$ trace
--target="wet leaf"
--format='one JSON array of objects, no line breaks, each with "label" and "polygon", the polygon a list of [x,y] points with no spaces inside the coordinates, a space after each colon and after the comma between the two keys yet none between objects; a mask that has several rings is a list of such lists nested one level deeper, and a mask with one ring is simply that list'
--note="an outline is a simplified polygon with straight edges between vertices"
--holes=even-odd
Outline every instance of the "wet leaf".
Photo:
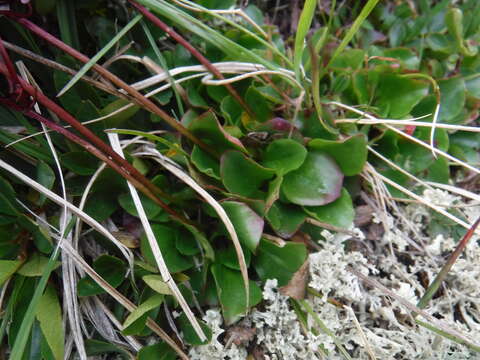
[{"label": "wet leaf", "polygon": [[307,156],[306,160],[300,168],[287,174],[284,179],[281,189],[286,198],[295,204],[307,206],[317,206],[326,204],[331,202],[339,197],[343,180],[343,175],[334,160],[329,156],[322,152],[314,151],[310,151]]},{"label": "wet leaf", "polygon": [[228,151],[222,156],[220,164],[220,171],[223,183],[229,192],[247,197],[255,197],[257,194],[261,185],[267,180],[271,179],[274,175],[274,171],[263,167],[238,151]]},{"label": "wet leaf", "polygon": [[298,230],[305,220],[306,216],[302,209],[297,206],[280,202],[276,202],[271,208],[268,213],[266,217],[270,225],[276,233],[280,236],[284,238],[289,238]]},{"label": "wet leaf", "polygon": [[[241,273],[238,271],[232,270],[220,264],[213,264],[211,269],[215,282],[218,296],[222,309],[225,322],[228,325],[233,323],[242,317],[247,311],[244,285]],[[250,287],[249,290],[250,296],[249,303],[250,307],[254,306],[260,302],[262,297],[260,289],[256,283],[250,280],[249,283]]]},{"label": "wet leaf", "polygon": [[367,142],[366,137],[362,134],[357,134],[359,135],[352,136],[345,139],[336,141],[321,139],[313,139],[308,144],[308,148],[321,151],[331,156],[339,166],[343,173],[347,176],[351,176],[359,174],[362,170],[366,162],[368,153],[367,148]]},{"label": "wet leaf", "polygon": [[[92,266],[94,270],[108,282],[112,287],[116,288],[122,283],[125,278],[126,268],[125,263],[121,260],[115,257],[108,255],[102,255],[94,261]],[[95,281],[88,276],[80,279],[77,285],[77,291],[79,296],[88,296],[101,294],[106,292]]]},{"label": "wet leaf", "polygon": [[311,216],[319,221],[333,225],[341,228],[348,229],[352,225],[355,215],[355,213],[350,195],[347,190],[343,187],[340,197],[330,204],[314,207],[304,207],[305,211]]},{"label": "wet leaf", "polygon": [[264,223],[263,219],[249,207],[244,203],[232,201],[223,201],[221,204],[233,224],[241,243],[247,247],[250,251],[255,252],[261,237],[263,231]]},{"label": "wet leaf", "polygon": [[270,143],[267,148],[263,157],[262,165],[268,168],[274,169],[279,175],[283,175],[291,171],[299,168],[303,163],[307,155],[307,151],[303,145],[291,139],[279,139]]},{"label": "wet leaf", "polygon": [[254,262],[254,267],[260,278],[264,281],[268,279],[277,279],[279,286],[283,286],[287,284],[295,273],[305,261],[307,256],[307,251],[305,245],[301,243],[290,242],[286,242],[284,246],[280,246],[268,240],[262,239],[259,246],[257,255]]}]

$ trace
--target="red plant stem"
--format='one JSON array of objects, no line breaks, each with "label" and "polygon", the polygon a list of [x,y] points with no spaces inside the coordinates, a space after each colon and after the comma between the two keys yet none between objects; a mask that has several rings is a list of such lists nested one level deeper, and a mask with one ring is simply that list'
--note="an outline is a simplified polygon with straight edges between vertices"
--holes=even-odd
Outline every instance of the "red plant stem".
[{"label": "red plant stem", "polygon": [[426,306],[428,302],[435,294],[444,279],[468,243],[468,242],[473,235],[480,223],[480,216],[466,233],[455,249],[452,253],[449,258],[436,277],[426,291],[424,295],[419,301],[417,305],[418,308],[422,309]]},{"label": "red plant stem", "polygon": [[[97,64],[96,64],[91,67],[106,79],[124,90],[135,99],[137,103],[153,113],[159,116],[180,133],[196,144],[201,148],[212,155],[218,157],[217,152],[209,146],[189,132],[182,124],[178,122],[161,109],[154,103],[115,75],[103,67]],[[23,26],[48,42],[82,62],[86,63],[90,60],[89,58],[60,40],[25,18],[12,18]]]},{"label": "red plant stem", "polygon": [[[155,25],[165,32],[180,44],[196,58],[200,61],[199,62],[215,76],[221,80],[225,79],[222,73],[205,57],[185,39],[179,34],[144,7],[133,0],[128,0],[132,6],[133,6],[149,20]],[[230,93],[245,110],[252,119],[255,115],[243,99],[237,92],[231,84],[225,84],[225,86]]]},{"label": "red plant stem", "polygon": [[[72,116],[62,108],[52,101],[37,89],[19,77],[18,82],[26,92],[41,104],[53,112],[63,120],[67,122],[84,136],[91,141],[91,144],[71,133],[62,127],[42,117],[38,114],[32,111],[25,111],[26,115],[43,122],[49,127],[61,133],[73,141],[77,142],[87,150],[105,162],[121,175],[131,181],[143,192],[166,211],[170,214],[183,222],[190,224],[192,223],[174,211],[163,202],[157,194],[169,198],[171,198],[152,183],[140,173],[127,161],[120,156],[85,126],[80,123]],[[23,111],[15,104],[10,104],[4,99],[0,101],[18,111]],[[0,63],[0,72],[7,76],[9,75],[8,71],[4,65]]]},{"label": "red plant stem", "polygon": [[[138,189],[151,198],[169,214],[183,222],[191,223],[191,222],[175,211],[155,196],[152,192],[136,179],[123,167],[104,154],[91,144],[83,139],[55,123],[45,118],[36,112],[31,110],[24,112],[25,115],[42,123],[51,129],[57,132],[81,146],[87,151],[99,159],[104,162],[114,170],[125,178],[130,182]],[[0,100],[0,102],[6,103],[4,101]]]}]

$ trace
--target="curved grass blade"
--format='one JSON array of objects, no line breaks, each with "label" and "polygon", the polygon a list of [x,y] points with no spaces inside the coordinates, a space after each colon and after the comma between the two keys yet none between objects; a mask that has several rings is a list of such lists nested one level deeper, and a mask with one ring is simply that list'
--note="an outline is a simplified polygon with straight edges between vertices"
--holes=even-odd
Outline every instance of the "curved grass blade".
[{"label": "curved grass blade", "polygon": [[121,30],[94,56],[86,63],[83,66],[76,74],[63,88],[57,95],[58,98],[63,95],[67,91],[83,76],[118,42],[130,29],[142,19],[142,15],[138,14]]}]

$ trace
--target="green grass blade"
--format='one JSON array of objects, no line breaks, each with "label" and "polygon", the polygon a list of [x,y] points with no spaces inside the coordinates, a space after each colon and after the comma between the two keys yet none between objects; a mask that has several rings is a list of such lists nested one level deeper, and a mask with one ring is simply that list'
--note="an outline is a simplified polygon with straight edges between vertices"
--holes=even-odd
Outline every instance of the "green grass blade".
[{"label": "green grass blade", "polygon": [[254,33],[237,22],[210,9],[204,7],[191,1],[185,0],[182,2],[188,5],[208,14],[213,17],[223,21],[233,27],[238,29],[251,37],[271,50],[275,54],[282,58],[288,66],[293,67],[293,64],[288,57],[275,46],[261,37]]},{"label": "green grass blade", "polygon": [[345,48],[349,43],[353,37],[357,32],[363,23],[377,4],[379,0],[369,0],[362,10],[345,36],[340,44],[336,49],[326,67],[327,70],[336,58]]},{"label": "green grass blade", "polygon": [[294,53],[294,70],[298,80],[300,79],[300,68],[303,54],[305,46],[305,39],[310,28],[312,22],[316,7],[316,0],[306,0],[302,11],[300,16],[297,30],[295,38]]},{"label": "green grass blade", "polygon": [[147,25],[142,20],[141,24],[144,31],[148,40],[158,59],[162,68],[166,73],[168,77],[168,81],[170,82],[175,95],[176,100],[180,113],[180,117],[183,117],[184,113],[184,109],[181,97],[180,96],[175,80],[171,75],[164,57],[160,51]]},{"label": "green grass blade", "polygon": [[327,335],[331,337],[337,347],[338,351],[342,354],[344,358],[348,360],[352,360],[349,354],[338,339],[333,332],[328,329],[324,323],[315,312],[309,303],[305,300],[297,300],[301,305],[314,320],[320,330]]},{"label": "green grass blade", "polygon": [[24,317],[17,336],[13,345],[12,351],[9,360],[22,360],[26,344],[27,344],[35,317],[38,304],[42,296],[50,276],[56,265],[56,261],[60,252],[60,248],[58,246],[50,257],[41,277]]},{"label": "green grass blade", "polygon": [[121,30],[93,57],[86,63],[84,65],[80,70],[64,87],[58,94],[57,97],[59,97],[67,91],[83,76],[89,71],[91,67],[95,65],[124,35],[136,24],[142,19],[142,15],[138,14]]},{"label": "green grass blade", "polygon": [[[36,288],[32,298],[26,311],[16,338],[12,348],[12,351],[9,358],[11,360],[22,360],[26,345],[29,339],[33,323],[35,319],[37,308],[44,292],[51,274],[56,266],[56,261],[60,253],[60,245],[57,244],[44,270]],[[70,220],[63,233],[62,238],[65,238],[71,231],[75,222],[76,217],[72,217]]]},{"label": "green grass blade", "polygon": [[152,11],[166,18],[180,28],[193,33],[219,49],[234,60],[238,61],[242,61],[258,63],[263,65],[270,69],[275,70],[277,66],[268,61],[264,58],[236,43],[210,27],[202,21],[196,18],[168,3],[164,1],[146,0],[137,0],[137,2],[147,7]]},{"label": "green grass blade", "polygon": [[68,0],[57,1],[56,7],[58,24],[59,24],[60,36],[63,42],[74,48],[79,49],[80,44],[78,34],[76,20],[74,5],[74,1]]}]

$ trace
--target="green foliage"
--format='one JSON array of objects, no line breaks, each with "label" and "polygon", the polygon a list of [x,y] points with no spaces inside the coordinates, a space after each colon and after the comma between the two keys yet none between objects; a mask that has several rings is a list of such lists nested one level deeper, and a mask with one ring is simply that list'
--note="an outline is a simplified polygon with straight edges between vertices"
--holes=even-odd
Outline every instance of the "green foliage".
[{"label": "green foliage", "polygon": [[[409,190],[421,193],[410,178],[369,153],[368,146],[413,175],[425,180],[447,184],[468,177],[467,172],[402,135],[407,133],[429,145],[431,127],[395,125],[399,133],[381,124],[361,124],[362,115],[335,105],[341,103],[380,118],[400,121],[423,115],[422,122],[432,122],[439,102],[437,122],[455,125],[477,125],[480,96],[480,30],[480,9],[475,0],[456,2],[425,0],[411,3],[366,1],[364,6],[348,2],[326,14],[315,1],[305,1],[295,35],[282,39],[285,29],[263,21],[267,17],[253,3],[244,10],[256,24],[214,10],[239,5],[234,1],[205,0],[189,3],[190,11],[169,1],[138,0],[179,33],[211,63],[218,63],[234,92],[216,78],[183,78],[196,73],[197,58],[143,18],[142,27],[133,25],[142,18],[130,7],[111,6],[110,2],[34,1],[35,21],[48,20],[59,32],[60,39],[83,53],[96,56],[75,77],[28,60],[28,69],[47,95],[80,121],[106,117],[88,128],[103,141],[109,141],[104,130],[112,128],[123,140],[142,139],[125,147],[125,156],[146,178],[133,184],[141,191],[140,198],[167,267],[189,303],[221,307],[226,324],[232,324],[262,300],[262,282],[274,278],[284,287],[309,256],[306,244],[294,241],[309,233],[315,243],[321,230],[310,231],[315,221],[344,229],[352,227],[359,190],[370,193],[372,185],[363,174],[367,164]],[[2,320],[2,350],[15,347],[14,358],[62,359],[64,350],[63,276],[60,264],[69,256],[63,251],[59,261],[52,258],[62,221],[62,206],[0,169],[0,284],[8,307]],[[161,274],[125,181],[115,170],[105,169],[95,180],[83,205],[86,213],[106,226],[133,255],[134,265],[130,268],[124,260],[125,253],[84,225],[79,240],[79,252],[105,281],[139,307],[131,313],[126,312],[87,274],[77,282],[77,296],[99,296],[123,323],[123,334],[138,336],[144,344],[152,333],[147,324],[147,316],[164,326],[173,321],[187,345],[203,344],[184,313],[170,321],[159,306],[180,312],[179,305]],[[79,145],[55,133],[50,134],[62,168],[58,170],[48,143],[41,135],[18,142],[0,153],[0,158],[56,194],[63,194],[61,179],[65,179],[67,200],[78,207],[87,185],[102,162]],[[159,113],[138,101],[118,114],[108,115],[131,103],[132,94],[115,96],[79,79],[97,60],[118,55],[121,49],[125,55],[107,66],[126,83],[134,83],[160,71],[151,61],[159,61],[168,76],[147,90],[174,83],[174,87],[151,96],[163,111],[185,127],[190,138],[165,124]],[[233,224],[244,254],[250,297],[246,302],[242,265],[221,218],[191,187],[142,152],[153,148],[175,163],[220,204]],[[437,127],[432,145],[474,167],[480,165],[480,136],[476,133]],[[79,71],[79,64],[53,46],[40,50],[35,37],[2,18],[0,28],[7,40]],[[23,114],[1,105],[0,110],[0,142],[3,146],[42,129]],[[111,353],[124,359],[133,357],[125,348],[110,343],[89,322],[86,349],[88,356]],[[139,359],[173,359],[177,357],[167,343],[144,346],[135,356]],[[439,230],[458,238],[459,227],[436,220],[427,230],[430,236]],[[88,144],[109,158],[87,135],[75,130]],[[263,73],[232,80],[228,78],[255,71]],[[406,197],[401,191],[388,187],[394,197]],[[198,319],[209,341],[212,331]],[[246,71],[237,62],[258,64]],[[70,89],[57,99],[56,95],[67,83]],[[58,124],[66,125],[60,116]]]}]

